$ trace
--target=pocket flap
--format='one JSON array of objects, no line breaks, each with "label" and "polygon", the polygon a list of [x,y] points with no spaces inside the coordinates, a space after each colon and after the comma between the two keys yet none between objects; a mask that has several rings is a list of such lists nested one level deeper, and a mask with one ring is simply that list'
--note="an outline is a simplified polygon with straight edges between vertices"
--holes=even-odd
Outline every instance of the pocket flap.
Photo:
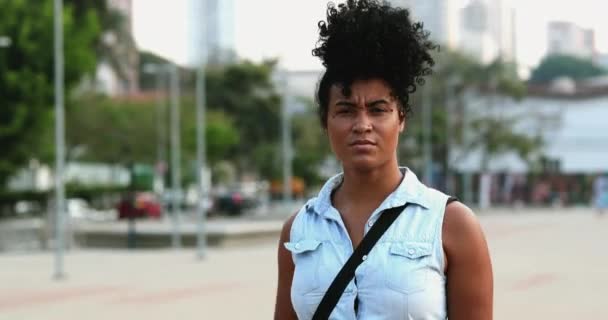
[{"label": "pocket flap", "polygon": [[390,251],[391,254],[397,255],[405,257],[412,259],[416,259],[421,258],[425,256],[431,255],[432,251],[431,243],[417,242],[396,242],[391,244]]},{"label": "pocket flap", "polygon": [[304,252],[316,250],[321,243],[321,241],[309,239],[305,239],[295,242],[288,242],[284,243],[285,248],[293,253],[299,254]]}]

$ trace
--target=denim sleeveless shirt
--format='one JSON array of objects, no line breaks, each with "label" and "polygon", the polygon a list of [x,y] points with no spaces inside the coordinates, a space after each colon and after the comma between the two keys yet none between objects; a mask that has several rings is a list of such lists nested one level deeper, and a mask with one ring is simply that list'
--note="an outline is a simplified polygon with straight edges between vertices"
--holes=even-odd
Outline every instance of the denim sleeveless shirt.
[{"label": "denim sleeveless shirt", "polygon": [[[374,320],[427,319],[447,319],[444,262],[441,233],[444,213],[448,196],[421,183],[413,172],[406,168],[400,168],[405,175],[397,189],[386,198],[370,217],[365,226],[366,234],[384,209],[409,204],[377,243],[356,271],[354,280],[350,282],[329,318],[337,320],[355,319]],[[317,197],[310,199],[296,215],[291,228],[290,241],[283,245],[292,253],[295,267],[291,290],[291,298],[294,309],[299,319],[311,319],[325,292],[339,271],[353,252],[352,243],[339,213],[331,204],[331,192],[342,182],[342,173],[327,181]],[[355,311],[355,299],[359,301]]]}]

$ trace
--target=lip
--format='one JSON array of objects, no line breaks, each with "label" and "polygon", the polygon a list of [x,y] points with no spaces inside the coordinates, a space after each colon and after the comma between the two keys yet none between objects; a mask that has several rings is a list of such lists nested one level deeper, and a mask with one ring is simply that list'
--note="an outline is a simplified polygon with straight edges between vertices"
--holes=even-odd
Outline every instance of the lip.
[{"label": "lip", "polygon": [[360,139],[361,140],[356,140],[350,143],[349,145],[352,146],[372,146],[376,144],[374,142],[370,140]]}]

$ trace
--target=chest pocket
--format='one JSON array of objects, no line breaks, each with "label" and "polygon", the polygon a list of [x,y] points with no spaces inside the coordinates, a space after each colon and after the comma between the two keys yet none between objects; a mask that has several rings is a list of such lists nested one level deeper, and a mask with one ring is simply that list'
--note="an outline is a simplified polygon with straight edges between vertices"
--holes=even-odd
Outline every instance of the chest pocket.
[{"label": "chest pocket", "polygon": [[306,294],[317,291],[320,285],[318,278],[318,273],[320,268],[321,256],[320,247],[323,245],[321,241],[309,239],[306,239],[295,242],[289,242],[285,243],[285,248],[293,254],[295,268],[292,283],[292,291],[302,294]]},{"label": "chest pocket", "polygon": [[429,266],[432,249],[431,243],[403,241],[404,242],[395,242],[391,243],[388,250],[387,263],[384,269],[386,284],[388,288],[404,293],[408,294],[424,290],[426,281],[429,273]]},{"label": "chest pocket", "polygon": [[[298,294],[305,295],[320,296],[324,295],[327,289],[338,273],[344,264],[333,243],[329,241],[324,241],[306,239],[295,242],[291,242],[285,243],[285,247],[293,254],[295,268],[292,283],[292,291]],[[354,282],[351,281],[342,295],[347,295],[352,293],[354,289]]]}]

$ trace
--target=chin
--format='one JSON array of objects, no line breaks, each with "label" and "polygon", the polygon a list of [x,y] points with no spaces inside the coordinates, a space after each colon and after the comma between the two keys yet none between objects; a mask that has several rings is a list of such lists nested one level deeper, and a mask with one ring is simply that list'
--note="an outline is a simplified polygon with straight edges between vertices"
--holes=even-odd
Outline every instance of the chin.
[{"label": "chin", "polygon": [[349,161],[344,163],[344,167],[347,168],[352,169],[356,171],[362,171],[364,172],[373,170],[380,166],[380,163],[375,159],[364,158],[360,158],[358,159],[352,159]]}]

